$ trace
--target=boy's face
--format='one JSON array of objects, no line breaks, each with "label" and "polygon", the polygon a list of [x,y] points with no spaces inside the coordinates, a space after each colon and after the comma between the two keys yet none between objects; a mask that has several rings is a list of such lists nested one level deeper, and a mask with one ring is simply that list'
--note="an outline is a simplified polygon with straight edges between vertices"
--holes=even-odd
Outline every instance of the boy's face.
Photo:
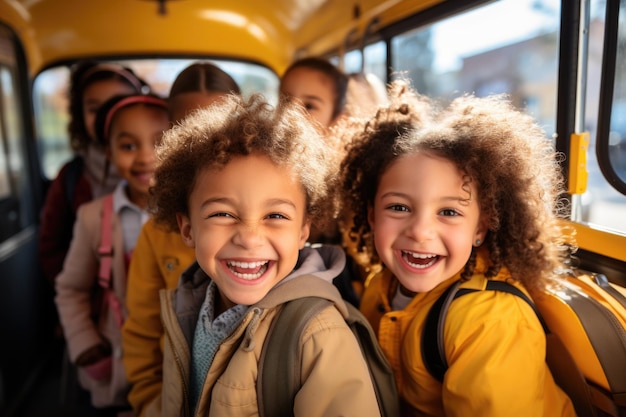
[{"label": "boy's face", "polygon": [[227,308],[237,304],[251,305],[262,299],[275,285],[289,274],[296,265],[299,250],[303,247],[309,235],[310,223],[306,215],[306,199],[304,191],[289,169],[275,165],[266,156],[240,156],[229,162],[222,170],[206,169],[198,174],[195,185],[189,198],[189,217],[179,214],[178,221],[183,239],[188,246],[194,247],[199,265],[216,283]]},{"label": "boy's face", "polygon": [[447,160],[421,153],[399,157],[382,176],[376,194],[373,207],[369,213],[369,219],[374,235],[376,249],[381,259],[406,289],[415,292],[427,292],[456,274],[465,266],[477,239],[484,241],[486,230],[485,224],[481,219],[476,187],[473,183],[465,184],[466,180],[454,164]]}]

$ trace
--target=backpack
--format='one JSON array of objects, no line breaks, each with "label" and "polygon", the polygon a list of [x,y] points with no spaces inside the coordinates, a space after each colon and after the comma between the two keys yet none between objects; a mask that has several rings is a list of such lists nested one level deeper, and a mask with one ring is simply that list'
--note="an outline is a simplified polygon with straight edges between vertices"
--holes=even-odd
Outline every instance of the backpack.
[{"label": "backpack", "polygon": [[[544,296],[538,297],[533,301],[513,285],[499,281],[489,281],[485,289],[511,293],[525,300],[535,311],[546,332],[546,361],[556,382],[570,398],[579,417],[626,416],[626,290],[609,282],[605,275],[598,274],[587,274],[576,277],[560,278],[561,288],[546,290]],[[441,382],[448,366],[446,362],[443,341],[443,328],[448,308],[453,300],[463,295],[480,290],[460,288],[458,281],[446,291],[433,305],[427,316],[421,340],[422,357],[428,371]]]},{"label": "backpack", "polygon": [[[325,299],[311,296],[293,300],[286,303],[279,315],[273,320],[263,347],[259,363],[259,378],[257,384],[257,394],[260,417],[280,417],[293,416],[293,405],[296,394],[300,388],[300,348],[299,343],[302,333],[312,318],[333,302]],[[378,401],[380,412],[383,417],[396,417],[400,415],[399,400],[392,370],[379,345],[373,330],[365,317],[352,304],[345,302],[349,312],[346,322],[358,341],[368,366]],[[265,368],[272,372],[264,372]]]}]

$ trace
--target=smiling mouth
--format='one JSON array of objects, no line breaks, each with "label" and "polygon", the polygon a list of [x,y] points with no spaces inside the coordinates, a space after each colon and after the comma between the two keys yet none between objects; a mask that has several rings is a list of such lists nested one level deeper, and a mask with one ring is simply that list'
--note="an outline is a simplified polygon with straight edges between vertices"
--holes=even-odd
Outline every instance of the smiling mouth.
[{"label": "smiling mouth", "polygon": [[231,272],[237,277],[246,280],[255,280],[261,277],[268,269],[269,261],[246,262],[232,261],[225,262],[226,263]]},{"label": "smiling mouth", "polygon": [[435,264],[438,260],[440,256],[433,254],[423,254],[406,251],[401,251],[402,257],[407,263],[410,266],[417,269],[424,269],[429,267]]}]

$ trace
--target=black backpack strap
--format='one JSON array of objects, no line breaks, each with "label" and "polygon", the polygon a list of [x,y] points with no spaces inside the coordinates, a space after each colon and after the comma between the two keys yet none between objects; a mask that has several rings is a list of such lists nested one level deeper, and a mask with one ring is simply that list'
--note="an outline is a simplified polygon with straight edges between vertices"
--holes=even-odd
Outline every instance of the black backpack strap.
[{"label": "black backpack strap", "polygon": [[295,397],[301,386],[301,349],[300,344],[301,334],[312,318],[332,303],[328,300],[316,297],[305,297],[287,302],[271,324],[262,349],[261,356],[259,360],[257,382],[257,400],[260,417],[272,417],[279,416],[284,417],[293,416],[293,408]]},{"label": "black backpack strap", "polygon": [[[448,364],[445,355],[445,348],[443,339],[445,319],[450,305],[453,300],[463,295],[479,291],[478,289],[462,288],[458,288],[461,282],[457,281],[446,290],[435,302],[428,313],[421,338],[421,347],[422,359],[427,370],[438,381],[443,382],[444,375],[448,368]],[[547,325],[532,300],[516,287],[504,281],[488,281],[485,290],[491,290],[505,292],[518,296],[529,304],[539,319],[545,332],[549,333]]]}]

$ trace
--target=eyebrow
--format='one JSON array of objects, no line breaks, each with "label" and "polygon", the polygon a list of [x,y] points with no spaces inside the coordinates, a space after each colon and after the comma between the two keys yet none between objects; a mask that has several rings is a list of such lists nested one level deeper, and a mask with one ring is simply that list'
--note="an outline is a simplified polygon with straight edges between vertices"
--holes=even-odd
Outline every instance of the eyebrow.
[{"label": "eyebrow", "polygon": [[[214,203],[219,203],[229,205],[234,205],[231,199],[224,197],[214,197],[206,200],[201,203],[200,208],[201,209],[205,208],[208,205]],[[296,205],[292,200],[278,198],[275,198],[267,200],[266,205],[272,207],[280,205],[287,205],[295,209],[296,209]]]},{"label": "eyebrow", "polygon": [[[444,197],[439,199],[440,201],[447,202],[466,202],[470,200],[470,198],[464,198],[460,196],[446,196]],[[399,197],[407,199],[410,199],[409,195],[405,194],[406,193],[395,192],[391,191],[393,192],[388,192],[382,195],[381,194],[381,198],[392,197]]]},{"label": "eyebrow", "polygon": [[313,95],[305,95],[304,97],[299,100],[305,100],[303,99],[315,101],[323,103],[324,101],[321,97]]}]

